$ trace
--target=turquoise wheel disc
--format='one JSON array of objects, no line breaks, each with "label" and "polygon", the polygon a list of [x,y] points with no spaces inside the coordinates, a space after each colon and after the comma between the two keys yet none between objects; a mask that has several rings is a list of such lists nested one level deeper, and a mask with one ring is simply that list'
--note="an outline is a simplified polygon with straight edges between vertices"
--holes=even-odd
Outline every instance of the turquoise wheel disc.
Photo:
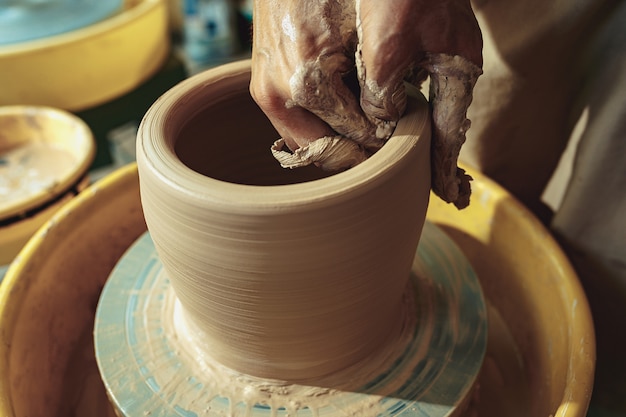
[{"label": "turquoise wheel disc", "polygon": [[103,289],[97,311],[94,331],[97,363],[109,396],[121,416],[184,416],[304,417],[363,416],[444,417],[460,411],[468,403],[485,354],[487,339],[487,316],[485,300],[478,280],[469,263],[457,246],[436,225],[426,222],[411,273],[411,285],[405,297],[409,306],[402,333],[371,358],[316,384],[300,385],[246,375],[227,368],[183,344],[173,328],[172,316],[182,312],[148,233],[139,238],[120,260]]}]

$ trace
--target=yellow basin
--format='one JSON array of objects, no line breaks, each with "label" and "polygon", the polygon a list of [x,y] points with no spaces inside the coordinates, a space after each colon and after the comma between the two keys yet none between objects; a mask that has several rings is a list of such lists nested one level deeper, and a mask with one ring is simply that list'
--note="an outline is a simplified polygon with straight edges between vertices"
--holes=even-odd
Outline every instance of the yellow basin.
[{"label": "yellow basin", "polygon": [[1,82],[0,105],[21,104],[44,105],[72,111],[77,111],[93,107],[120,96],[133,89],[147,79],[161,67],[169,51],[169,40],[167,26],[167,8],[163,0],[126,0],[123,11],[109,18],[88,27],[46,38],[0,47],[0,78]]},{"label": "yellow basin", "polygon": [[[473,201],[468,209],[461,211],[432,198],[428,218],[446,231],[464,251],[478,273],[490,306],[489,340],[476,405],[480,416],[584,417],[589,403],[593,378],[595,351],[594,335],[589,308],[576,276],[560,250],[543,227],[500,187],[478,173],[470,171],[475,180]],[[130,164],[86,190],[68,204],[29,241],[9,270],[0,290],[0,416],[103,415],[110,411],[93,357],[92,333],[95,308],[103,283],[121,255],[145,230],[139,198],[136,167]]]}]

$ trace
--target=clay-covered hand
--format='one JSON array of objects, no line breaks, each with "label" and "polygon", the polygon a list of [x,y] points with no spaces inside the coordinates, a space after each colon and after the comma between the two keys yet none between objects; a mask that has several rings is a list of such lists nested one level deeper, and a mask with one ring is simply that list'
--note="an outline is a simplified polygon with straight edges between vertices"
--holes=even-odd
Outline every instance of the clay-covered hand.
[{"label": "clay-covered hand", "polygon": [[[417,84],[431,74],[430,100],[433,116],[432,166],[434,191],[445,200],[463,208],[469,201],[469,177],[457,167],[458,154],[469,126],[466,113],[472,98],[472,90],[482,66],[482,41],[480,31],[468,0],[355,0],[255,0],[251,94],[282,137],[272,149],[283,166],[291,167],[315,163],[326,169],[339,169],[357,164],[382,145],[391,134],[405,107],[406,99],[404,82],[408,77]],[[354,76],[355,67],[360,89],[350,88],[350,81]],[[282,151],[284,144],[293,152]]]}]

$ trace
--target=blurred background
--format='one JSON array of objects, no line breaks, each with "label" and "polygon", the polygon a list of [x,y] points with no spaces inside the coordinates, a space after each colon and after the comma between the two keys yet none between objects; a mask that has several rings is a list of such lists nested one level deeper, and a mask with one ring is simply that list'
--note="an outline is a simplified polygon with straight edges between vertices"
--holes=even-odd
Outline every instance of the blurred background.
[{"label": "blurred background", "polygon": [[165,91],[192,74],[219,64],[248,57],[250,51],[252,0],[0,0],[0,106],[11,105],[48,106],[68,111],[85,121],[92,131],[96,142],[96,152],[90,170],[93,181],[118,167],[134,160],[134,142],[136,131],[145,111]]}]

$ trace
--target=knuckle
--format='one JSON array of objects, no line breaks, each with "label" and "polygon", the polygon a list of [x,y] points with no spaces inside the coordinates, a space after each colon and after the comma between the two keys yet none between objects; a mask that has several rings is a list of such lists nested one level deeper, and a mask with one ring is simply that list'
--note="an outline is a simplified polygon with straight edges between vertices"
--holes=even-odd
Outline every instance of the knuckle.
[{"label": "knuckle", "polygon": [[306,66],[294,74],[290,83],[293,101],[299,105],[305,107],[316,104],[321,94],[322,81],[323,75],[321,69],[316,66]]},{"label": "knuckle", "polygon": [[285,99],[283,95],[271,82],[252,79],[249,87],[250,95],[260,108],[267,112],[276,112],[285,108]]},{"label": "knuckle", "polygon": [[324,70],[318,63],[313,63],[299,68],[290,80],[290,87],[293,104],[308,109],[316,109],[329,107],[334,105],[333,98],[335,95],[332,89],[335,84],[331,78],[334,74]]}]

